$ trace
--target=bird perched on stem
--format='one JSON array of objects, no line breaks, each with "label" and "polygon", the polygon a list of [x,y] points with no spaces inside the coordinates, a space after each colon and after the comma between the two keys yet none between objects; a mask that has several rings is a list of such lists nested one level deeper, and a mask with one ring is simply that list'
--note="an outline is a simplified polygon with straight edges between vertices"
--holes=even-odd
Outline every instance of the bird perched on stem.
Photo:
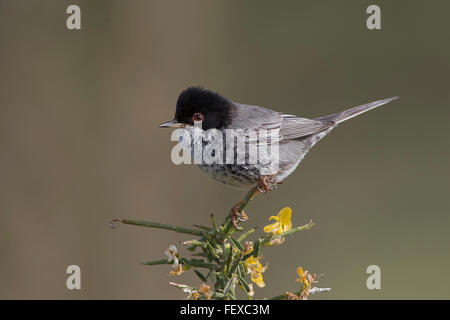
[{"label": "bird perched on stem", "polygon": [[[387,98],[351,108],[334,114],[308,119],[271,110],[266,108],[238,103],[228,99],[214,92],[198,87],[190,87],[182,92],[178,98],[174,119],[161,124],[161,128],[183,128],[188,129],[191,135],[196,123],[201,123],[201,130],[206,132],[211,129],[217,130],[224,133],[232,129],[241,132],[246,139],[244,151],[243,162],[236,161],[238,157],[238,147],[229,141],[223,142],[224,149],[233,149],[234,155],[231,162],[219,161],[212,163],[203,162],[198,164],[201,170],[207,173],[217,180],[237,188],[249,190],[246,197],[231,209],[230,220],[234,227],[238,228],[237,221],[246,221],[247,217],[243,210],[248,201],[257,193],[272,190],[294,171],[307,153],[315,144],[339,124],[358,115],[399,98],[397,97]],[[251,157],[251,143],[266,147],[277,146],[277,152],[269,153],[269,161],[248,161]],[[252,130],[259,132],[276,132],[276,139],[263,139],[259,136],[250,136]],[[259,152],[255,159],[259,160]],[[224,158],[227,152],[223,151]]]}]

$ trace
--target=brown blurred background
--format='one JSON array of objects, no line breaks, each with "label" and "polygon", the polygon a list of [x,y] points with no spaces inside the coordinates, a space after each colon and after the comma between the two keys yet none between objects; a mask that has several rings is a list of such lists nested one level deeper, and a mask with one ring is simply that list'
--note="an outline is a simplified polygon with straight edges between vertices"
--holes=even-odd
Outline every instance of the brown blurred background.
[{"label": "brown blurred background", "polygon": [[[302,224],[312,219],[316,224],[312,230],[297,234],[280,247],[265,250],[264,259],[270,263],[264,277],[268,287],[255,291],[258,298],[297,288],[295,267],[302,266],[313,272],[325,274],[318,285],[334,289],[315,298],[332,299],[450,298],[449,125],[450,30],[448,24],[449,3],[441,1],[345,1],[227,1],[34,1],[0,0],[0,298],[114,299],[123,298],[168,299],[186,296],[166,283],[170,280],[197,284],[195,275],[186,274],[171,280],[168,266],[144,267],[139,261],[162,258],[168,245],[190,237],[164,231],[121,225],[111,231],[107,221],[121,216],[187,226],[196,223],[208,224],[211,211],[221,220],[230,208],[244,193],[219,184],[193,166],[174,166],[170,160],[170,131],[157,128],[158,124],[172,118],[178,93],[189,85],[202,85],[239,102],[260,105],[306,117],[316,117],[382,98],[400,95],[400,100],[344,123],[316,146],[293,175],[274,193],[256,198],[248,207],[249,226],[265,226],[268,217],[287,205],[293,207],[293,224]],[[69,31],[66,27],[66,7],[72,3],[81,6],[82,31]],[[72,263],[81,266],[82,290],[67,291],[65,268]],[[367,30],[365,9],[371,4],[381,5],[382,31]],[[381,290],[366,289],[366,267],[373,264],[381,266]]]}]

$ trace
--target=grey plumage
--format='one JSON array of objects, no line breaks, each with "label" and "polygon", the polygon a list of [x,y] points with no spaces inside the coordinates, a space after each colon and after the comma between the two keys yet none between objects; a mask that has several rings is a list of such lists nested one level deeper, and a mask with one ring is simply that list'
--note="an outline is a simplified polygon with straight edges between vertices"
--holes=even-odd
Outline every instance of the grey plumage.
[{"label": "grey plumage", "polygon": [[392,101],[398,99],[398,96],[386,99],[380,100],[355,107],[333,114],[312,119],[302,118],[292,115],[285,114],[261,107],[234,103],[234,109],[232,123],[226,128],[239,129],[245,128],[248,129],[280,129],[281,140],[290,140],[314,134],[336,125],[351,118]]},{"label": "grey plumage", "polygon": [[[235,160],[233,164],[219,163],[208,164],[204,162],[199,165],[200,169],[209,174],[215,179],[229,185],[239,188],[248,189],[258,183],[261,177],[269,175],[274,183],[281,182],[294,171],[307,153],[315,144],[339,124],[344,121],[394,100],[399,97],[380,100],[348,109],[337,113],[311,119],[303,118],[293,115],[285,114],[261,107],[236,103],[213,92],[199,87],[190,87],[181,93],[177,102],[176,111],[174,120],[161,124],[160,127],[187,128],[192,132],[194,121],[202,120],[202,130],[217,129],[223,132],[223,138],[227,129],[241,129],[247,134],[245,155],[246,161],[249,156],[249,147],[255,143],[259,146],[278,146],[278,154],[268,156],[272,161],[268,163],[256,163],[249,161],[241,164]],[[259,132],[264,129],[278,133],[277,139],[266,139],[246,133],[252,130]],[[233,148],[236,160],[236,145],[224,141],[225,152]]]},{"label": "grey plumage", "polygon": [[398,96],[393,97],[372,102],[362,105],[345,110],[334,114],[321,117],[315,118],[315,120],[324,121],[332,121],[337,124],[349,119],[380,106],[386,104],[399,98]]},{"label": "grey plumage", "polygon": [[[279,147],[279,158],[278,169],[273,174],[274,182],[281,182],[294,171],[312,147],[340,123],[377,107],[397,99],[397,96],[392,98],[384,99],[348,109],[334,114],[311,119],[303,118],[274,111],[262,107],[233,103],[233,117],[231,123],[226,129],[258,129],[279,130],[280,134]],[[242,165],[206,164],[199,165],[201,170],[209,174],[215,179],[225,184],[233,186],[240,189],[248,189],[257,183],[262,174],[262,171],[270,172],[272,169],[261,164],[255,165],[246,164]]]}]

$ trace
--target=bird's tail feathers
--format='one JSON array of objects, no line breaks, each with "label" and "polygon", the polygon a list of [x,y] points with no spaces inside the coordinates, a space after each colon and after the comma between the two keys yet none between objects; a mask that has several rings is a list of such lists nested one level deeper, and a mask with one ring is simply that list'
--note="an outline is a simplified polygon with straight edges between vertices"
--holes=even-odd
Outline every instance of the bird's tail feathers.
[{"label": "bird's tail feathers", "polygon": [[320,117],[313,120],[332,121],[337,124],[361,114],[375,108],[388,103],[399,98],[398,96],[389,98],[376,101],[355,107],[346,110],[341,112],[330,115]]}]

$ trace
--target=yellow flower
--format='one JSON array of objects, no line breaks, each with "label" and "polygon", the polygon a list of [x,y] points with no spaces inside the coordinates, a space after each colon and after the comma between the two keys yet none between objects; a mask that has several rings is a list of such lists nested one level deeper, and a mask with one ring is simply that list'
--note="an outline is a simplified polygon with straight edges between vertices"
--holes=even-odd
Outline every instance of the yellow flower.
[{"label": "yellow flower", "polygon": [[252,272],[251,275],[251,280],[259,287],[265,287],[265,285],[262,274],[257,272]]},{"label": "yellow flower", "polygon": [[304,284],[305,286],[309,286],[309,283],[307,278],[308,272],[307,270],[305,273],[302,267],[298,267],[296,271],[299,276],[300,277],[295,280],[298,282],[300,282]]},{"label": "yellow flower", "polygon": [[297,269],[297,273],[300,277],[296,279],[297,282],[301,282],[303,285],[302,290],[301,288],[302,293],[306,295],[307,296],[312,283],[317,282],[316,279],[319,276],[316,274],[312,274],[305,270],[305,272],[302,267],[298,267]]},{"label": "yellow flower", "polygon": [[264,287],[265,285],[262,274],[265,270],[266,268],[262,266],[260,262],[259,263],[259,258],[255,258],[251,256],[245,260],[244,264],[247,270],[248,271],[246,272],[251,274],[251,280],[259,287]]},{"label": "yellow flower", "polygon": [[272,216],[268,219],[277,221],[273,223],[264,227],[264,232],[269,233],[277,234],[281,234],[291,229],[292,228],[291,215],[292,210],[288,207],[284,207],[286,208],[281,209],[277,216]]}]

